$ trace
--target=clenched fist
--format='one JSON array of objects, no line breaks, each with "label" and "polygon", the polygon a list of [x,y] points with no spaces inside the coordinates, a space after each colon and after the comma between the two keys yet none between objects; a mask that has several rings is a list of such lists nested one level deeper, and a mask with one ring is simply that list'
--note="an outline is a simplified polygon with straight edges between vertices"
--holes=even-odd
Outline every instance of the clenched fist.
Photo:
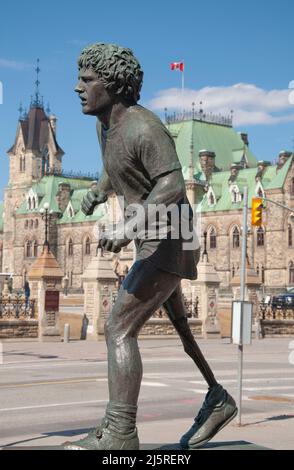
[{"label": "clenched fist", "polygon": [[96,206],[103,203],[107,201],[107,196],[105,192],[100,192],[96,189],[92,189],[91,188],[83,199],[81,204],[81,208],[82,212],[86,215],[92,215]]}]

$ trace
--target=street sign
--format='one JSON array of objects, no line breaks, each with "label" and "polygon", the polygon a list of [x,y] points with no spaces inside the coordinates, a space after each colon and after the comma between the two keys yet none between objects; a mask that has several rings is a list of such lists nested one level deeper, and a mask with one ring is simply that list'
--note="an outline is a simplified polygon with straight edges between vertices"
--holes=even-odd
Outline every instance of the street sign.
[{"label": "street sign", "polygon": [[232,331],[231,335],[233,344],[242,345],[250,345],[252,338],[252,303],[245,301],[233,301],[232,306]]}]

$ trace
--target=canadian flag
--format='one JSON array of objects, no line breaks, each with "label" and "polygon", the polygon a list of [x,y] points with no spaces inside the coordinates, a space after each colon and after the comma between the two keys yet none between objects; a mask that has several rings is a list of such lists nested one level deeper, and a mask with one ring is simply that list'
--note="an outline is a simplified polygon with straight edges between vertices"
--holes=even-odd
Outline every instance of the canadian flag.
[{"label": "canadian flag", "polygon": [[184,70],[184,63],[182,62],[174,62],[170,64],[171,70],[180,70],[182,73]]}]

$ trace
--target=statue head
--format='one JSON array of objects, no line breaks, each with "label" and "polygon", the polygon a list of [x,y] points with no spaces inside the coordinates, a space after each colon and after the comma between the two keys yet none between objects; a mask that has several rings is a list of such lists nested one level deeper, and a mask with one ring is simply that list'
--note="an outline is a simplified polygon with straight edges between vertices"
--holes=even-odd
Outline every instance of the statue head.
[{"label": "statue head", "polygon": [[112,44],[96,43],[85,48],[81,53],[78,59],[78,64],[79,70],[90,71],[94,72],[102,83],[106,91],[110,94],[120,98],[127,103],[131,105],[136,104],[140,97],[140,91],[142,86],[143,76],[143,72],[138,61],[133,54],[132,50],[127,48]]}]

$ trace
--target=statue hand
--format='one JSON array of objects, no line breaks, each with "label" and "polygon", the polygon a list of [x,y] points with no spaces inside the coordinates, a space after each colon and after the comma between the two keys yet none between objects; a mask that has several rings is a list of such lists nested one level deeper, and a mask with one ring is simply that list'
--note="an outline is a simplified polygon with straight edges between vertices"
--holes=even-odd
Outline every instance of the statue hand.
[{"label": "statue hand", "polygon": [[82,212],[86,215],[92,215],[96,206],[103,203],[107,200],[107,196],[105,193],[96,191],[91,189],[82,200],[81,207]]},{"label": "statue hand", "polygon": [[106,229],[102,234],[102,235],[99,241],[99,245],[103,250],[112,252],[117,253],[125,246],[126,246],[130,243],[130,239],[126,237],[124,232],[123,227],[118,224],[115,229],[110,231]]}]

